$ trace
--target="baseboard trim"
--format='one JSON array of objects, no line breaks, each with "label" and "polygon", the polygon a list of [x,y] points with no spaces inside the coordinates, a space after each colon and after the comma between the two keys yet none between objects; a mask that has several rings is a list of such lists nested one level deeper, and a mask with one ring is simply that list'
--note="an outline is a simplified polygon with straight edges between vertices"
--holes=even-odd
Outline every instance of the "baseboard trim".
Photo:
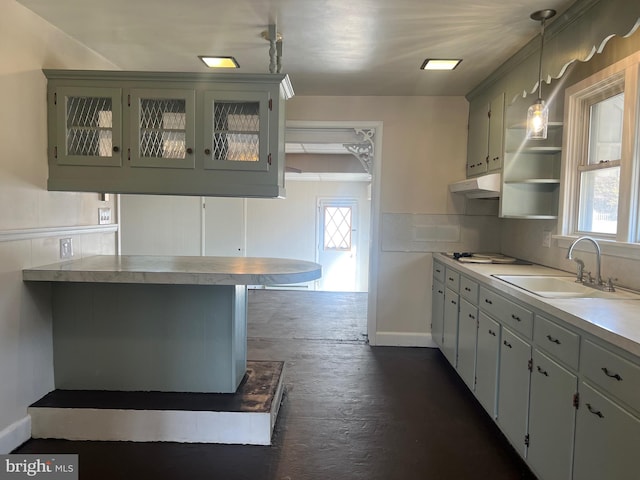
[{"label": "baseboard trim", "polygon": [[437,348],[437,344],[433,341],[431,333],[417,333],[395,332],[376,332],[376,346],[392,346],[415,347],[420,347]]},{"label": "baseboard trim", "polygon": [[8,454],[31,438],[31,417],[28,415],[17,421],[0,431],[0,454]]}]

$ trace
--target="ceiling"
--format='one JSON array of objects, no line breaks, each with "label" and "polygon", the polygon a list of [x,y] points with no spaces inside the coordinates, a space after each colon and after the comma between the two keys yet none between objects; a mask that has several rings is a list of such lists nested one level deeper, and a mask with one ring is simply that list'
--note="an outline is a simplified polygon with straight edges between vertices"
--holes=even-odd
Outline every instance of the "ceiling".
[{"label": "ceiling", "polygon": [[[539,33],[539,25],[528,17],[534,11],[548,7],[563,12],[575,0],[398,0],[54,0],[17,0],[22,4],[72,37],[99,53],[123,70],[190,71],[207,71],[197,55],[232,55],[239,61],[241,73],[269,73],[269,43],[260,36],[272,23],[283,36],[282,73],[289,73],[296,95],[464,95]],[[418,69],[426,57],[433,58],[463,58],[462,63],[452,72],[426,72]]]}]

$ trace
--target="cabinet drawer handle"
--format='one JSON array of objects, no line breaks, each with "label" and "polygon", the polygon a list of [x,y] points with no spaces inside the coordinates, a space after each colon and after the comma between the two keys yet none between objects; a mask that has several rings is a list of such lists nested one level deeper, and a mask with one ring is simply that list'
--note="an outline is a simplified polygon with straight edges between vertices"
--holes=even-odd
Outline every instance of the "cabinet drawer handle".
[{"label": "cabinet drawer handle", "polygon": [[504,339],[503,343],[506,347],[511,348],[512,348],[512,345],[508,342],[505,340]]},{"label": "cabinet drawer handle", "polygon": [[451,304],[456,305],[457,305],[456,301],[452,300],[451,299]]},{"label": "cabinet drawer handle", "polygon": [[452,282],[454,281],[454,278],[450,277],[448,277],[448,280]]},{"label": "cabinet drawer handle", "polygon": [[475,320],[475,316],[473,314],[469,314],[468,317],[473,320]]},{"label": "cabinet drawer handle", "polygon": [[113,148],[113,152],[117,152],[116,153],[120,151],[118,150],[120,150],[118,146],[114,146]]},{"label": "cabinet drawer handle", "polygon": [[465,291],[470,292],[471,292],[471,289],[469,287],[465,287]]},{"label": "cabinet drawer handle", "polygon": [[511,318],[519,322],[521,321],[521,318],[518,316],[514,314],[513,315],[512,313]]},{"label": "cabinet drawer handle", "polygon": [[[210,150],[208,149],[204,151],[206,152],[205,153],[209,154],[210,152]],[[436,269],[437,274],[438,273],[441,273],[441,270],[440,269]]]},{"label": "cabinet drawer handle", "polygon": [[553,337],[550,335],[546,335],[546,338],[552,343],[556,343],[554,344],[560,345],[561,343],[558,339]]},{"label": "cabinet drawer handle", "polygon": [[604,373],[606,375],[611,378],[613,378],[618,381],[622,381],[622,377],[618,374],[616,373],[612,373],[605,367],[603,367],[602,370]]},{"label": "cabinet drawer handle", "polygon": [[496,335],[496,334],[493,330],[489,329],[488,332],[491,335],[495,337]]},{"label": "cabinet drawer handle", "polygon": [[537,371],[543,375],[548,377],[548,372],[543,369],[539,366],[537,366]]},{"label": "cabinet drawer handle", "polygon": [[490,304],[492,304],[492,301],[486,298],[484,299],[485,303]]},{"label": "cabinet drawer handle", "polygon": [[600,418],[604,418],[604,416],[601,411],[597,410],[596,410],[588,403],[586,403],[587,408],[589,411],[591,413],[599,417]]},{"label": "cabinet drawer handle", "polygon": [[441,294],[445,293],[441,290],[436,291],[440,294]]}]

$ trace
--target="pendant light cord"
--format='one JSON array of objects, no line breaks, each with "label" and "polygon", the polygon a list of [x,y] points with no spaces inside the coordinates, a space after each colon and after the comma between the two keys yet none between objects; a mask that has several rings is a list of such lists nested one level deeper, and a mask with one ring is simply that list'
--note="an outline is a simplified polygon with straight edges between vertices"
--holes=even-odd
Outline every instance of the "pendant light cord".
[{"label": "pendant light cord", "polygon": [[542,100],[542,64],[544,45],[545,22],[546,20],[544,17],[541,21],[541,30],[540,37],[541,35],[540,55],[539,66],[538,77],[539,81],[538,90],[538,100]]}]

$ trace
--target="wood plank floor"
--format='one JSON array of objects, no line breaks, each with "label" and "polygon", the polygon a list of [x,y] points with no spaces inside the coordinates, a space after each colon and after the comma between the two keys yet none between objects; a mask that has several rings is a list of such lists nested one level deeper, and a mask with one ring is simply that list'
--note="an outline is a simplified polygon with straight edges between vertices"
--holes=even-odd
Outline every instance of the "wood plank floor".
[{"label": "wood plank floor", "polygon": [[55,440],[31,440],[18,449],[18,453],[79,453],[81,479],[210,479],[302,480],[489,479],[493,480],[530,479],[534,477],[437,350],[420,348],[371,347],[366,342],[366,294],[256,290],[249,294],[249,358],[253,360],[283,360],[286,364],[285,378],[286,390],[273,438],[273,445],[268,447],[200,444],[110,442],[75,442]]}]

